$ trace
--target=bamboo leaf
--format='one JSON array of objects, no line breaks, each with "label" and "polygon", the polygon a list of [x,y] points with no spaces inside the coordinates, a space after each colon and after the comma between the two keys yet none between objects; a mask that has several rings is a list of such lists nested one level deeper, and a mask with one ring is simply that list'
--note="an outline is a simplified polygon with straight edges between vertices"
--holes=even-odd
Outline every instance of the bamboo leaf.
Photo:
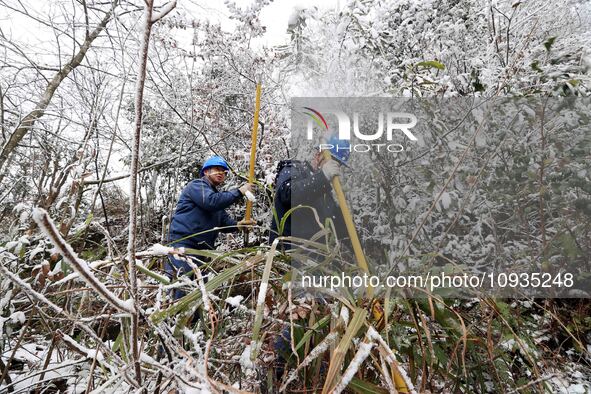
[{"label": "bamboo leaf", "polygon": [[372,383],[362,380],[358,378],[354,377],[347,387],[356,393],[363,394],[387,394],[388,390],[384,388],[378,386]]},{"label": "bamboo leaf", "polygon": [[323,394],[327,394],[333,389],[336,384],[338,376],[341,371],[346,353],[353,343],[353,339],[359,330],[364,324],[366,322],[367,312],[364,308],[355,308],[352,318],[330,361],[329,369],[327,375],[322,392]]},{"label": "bamboo leaf", "polygon": [[330,320],[331,315],[326,315],[328,316],[325,316],[317,322],[316,323],[313,327],[304,334],[301,339],[298,343],[295,348],[296,351],[300,349],[313,334],[325,327],[326,327]]},{"label": "bamboo leaf", "polygon": [[445,69],[445,65],[438,61],[430,60],[432,61],[425,61],[417,63],[416,66],[428,68],[435,68],[439,70],[443,70]]},{"label": "bamboo leaf", "polygon": [[279,239],[275,239],[272,244],[267,256],[260,287],[257,301],[256,312],[252,336],[252,348],[250,358],[253,362],[257,357],[260,344],[259,339],[259,335],[262,322],[266,295],[269,282],[271,269]]},{"label": "bamboo leaf", "polygon": [[[223,271],[210,280],[208,282],[205,286],[207,291],[211,292],[219,287],[231,279],[261,262],[265,257],[262,255],[255,255]],[[153,314],[149,317],[153,322],[157,323],[168,317],[173,316],[187,309],[195,304],[199,305],[202,302],[201,289],[197,289],[182,298],[177,302],[168,308]]]},{"label": "bamboo leaf", "polygon": [[551,37],[549,37],[543,44],[546,50],[547,51],[549,52],[557,37],[555,36]]}]

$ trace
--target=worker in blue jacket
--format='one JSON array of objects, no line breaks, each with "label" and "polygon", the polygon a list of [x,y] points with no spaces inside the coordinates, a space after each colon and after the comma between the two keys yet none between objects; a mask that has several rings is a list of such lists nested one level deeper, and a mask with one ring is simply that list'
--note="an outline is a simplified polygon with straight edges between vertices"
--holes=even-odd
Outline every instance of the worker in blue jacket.
[{"label": "worker in blue jacket", "polygon": [[[224,210],[233,204],[242,201],[245,194],[253,191],[252,184],[246,183],[237,188],[226,191],[218,191],[218,187],[223,184],[229,171],[229,167],[226,161],[220,156],[213,156],[206,160],[200,172],[201,178],[189,182],[180,195],[170,226],[169,240],[172,246],[176,248],[182,247],[196,249],[214,249],[216,240],[219,232],[234,232],[239,230],[241,225],[234,219]],[[165,270],[171,278],[177,275],[182,275],[191,271],[189,264],[182,260],[169,255],[169,260],[165,265]],[[182,297],[184,293],[177,290],[174,295],[175,299]]]}]

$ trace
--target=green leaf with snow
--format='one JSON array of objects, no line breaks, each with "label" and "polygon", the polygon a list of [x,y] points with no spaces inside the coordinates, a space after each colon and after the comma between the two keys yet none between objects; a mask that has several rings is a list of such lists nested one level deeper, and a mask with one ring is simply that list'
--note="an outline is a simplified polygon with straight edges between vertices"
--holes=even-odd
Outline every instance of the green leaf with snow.
[{"label": "green leaf with snow", "polygon": [[432,61],[423,61],[416,64],[417,67],[432,68],[438,69],[439,70],[443,70],[445,69],[445,65],[442,63],[438,61],[430,60]]},{"label": "green leaf with snow", "polygon": [[549,52],[557,37],[555,36],[548,38],[543,44],[546,50],[547,51]]}]

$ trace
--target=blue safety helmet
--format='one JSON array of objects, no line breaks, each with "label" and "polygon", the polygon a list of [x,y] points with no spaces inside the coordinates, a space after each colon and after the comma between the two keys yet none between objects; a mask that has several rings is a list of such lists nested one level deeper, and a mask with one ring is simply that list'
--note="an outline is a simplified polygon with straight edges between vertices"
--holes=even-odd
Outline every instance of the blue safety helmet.
[{"label": "blue safety helmet", "polygon": [[341,164],[346,166],[346,162],[348,161],[351,151],[351,146],[349,140],[339,139],[337,135],[332,135],[326,143],[332,146],[329,150],[332,158],[336,160]]},{"label": "blue safety helmet", "polygon": [[200,172],[200,176],[203,176],[206,169],[211,167],[218,166],[222,167],[226,170],[229,171],[230,169],[227,163],[222,157],[218,156],[212,156],[206,160]]}]

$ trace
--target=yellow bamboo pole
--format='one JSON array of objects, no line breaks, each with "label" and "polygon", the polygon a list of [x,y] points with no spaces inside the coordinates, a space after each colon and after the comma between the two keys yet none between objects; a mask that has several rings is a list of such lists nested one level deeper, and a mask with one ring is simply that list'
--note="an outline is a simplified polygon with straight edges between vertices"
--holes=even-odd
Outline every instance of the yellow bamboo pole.
[{"label": "yellow bamboo pole", "polygon": [[[335,192],[342,215],[346,225],[347,230],[359,268],[365,273],[369,274],[369,268],[361,245],[358,236],[353,219],[346,200],[339,177],[336,176],[332,178],[332,185]],[[326,160],[332,160],[329,150],[323,150],[323,155]],[[369,287],[367,291],[370,298],[373,296],[373,288]]]},{"label": "yellow bamboo pole", "polygon": [[[347,229],[358,265],[361,270],[369,275],[369,268],[362,248],[358,236],[342,187],[339,176],[335,176],[332,180],[332,185],[336,195]],[[392,370],[395,386],[399,393],[409,393],[409,390],[403,377],[394,364]],[[332,160],[329,150],[323,150],[323,155],[326,160]],[[370,300],[373,296],[374,289],[370,286],[367,290],[367,295]]]},{"label": "yellow bamboo pole", "polygon": [[[258,129],[259,119],[260,106],[261,90],[261,83],[257,83],[256,90],[254,121],[253,125],[251,143],[250,158],[250,162],[248,182],[253,184],[255,180],[255,171],[256,149]],[[253,202],[247,199],[246,207],[246,211],[244,221],[247,224],[251,222],[252,210]]]}]

